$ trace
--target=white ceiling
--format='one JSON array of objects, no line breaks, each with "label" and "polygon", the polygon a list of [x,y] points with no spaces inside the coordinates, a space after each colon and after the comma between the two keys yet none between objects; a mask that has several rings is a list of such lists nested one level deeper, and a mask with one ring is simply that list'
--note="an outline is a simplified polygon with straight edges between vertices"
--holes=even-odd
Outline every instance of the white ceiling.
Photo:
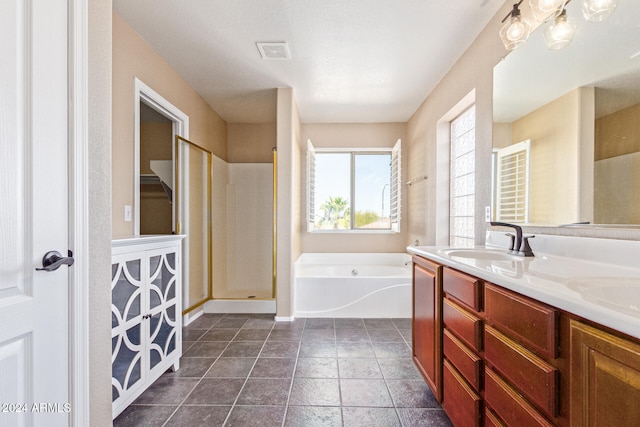
[{"label": "white ceiling", "polygon": [[[182,75],[223,119],[231,123],[274,122],[276,117],[276,87],[293,87],[302,122],[403,122],[408,120],[427,96],[503,4],[500,0],[113,0],[115,9],[178,73]],[[292,60],[262,60],[256,45],[260,42],[287,42]]]}]

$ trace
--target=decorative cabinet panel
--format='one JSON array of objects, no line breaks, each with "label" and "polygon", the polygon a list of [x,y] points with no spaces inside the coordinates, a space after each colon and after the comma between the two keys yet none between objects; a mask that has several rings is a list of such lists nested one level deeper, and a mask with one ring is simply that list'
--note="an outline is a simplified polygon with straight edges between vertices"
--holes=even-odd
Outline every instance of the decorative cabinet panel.
[{"label": "decorative cabinet panel", "polygon": [[416,365],[432,390],[437,400],[441,402],[442,353],[441,346],[441,308],[440,304],[441,283],[440,274],[442,267],[414,256],[413,317],[412,340],[413,358]]},{"label": "decorative cabinet panel", "polygon": [[640,352],[640,343],[622,338],[572,319],[571,325],[571,426],[613,426],[617,427],[636,426],[640,423]]},{"label": "decorative cabinet panel", "polygon": [[112,397],[114,418],[120,413],[152,383],[169,368],[178,369],[182,350],[181,341],[181,236],[155,236],[114,241],[112,249]]}]

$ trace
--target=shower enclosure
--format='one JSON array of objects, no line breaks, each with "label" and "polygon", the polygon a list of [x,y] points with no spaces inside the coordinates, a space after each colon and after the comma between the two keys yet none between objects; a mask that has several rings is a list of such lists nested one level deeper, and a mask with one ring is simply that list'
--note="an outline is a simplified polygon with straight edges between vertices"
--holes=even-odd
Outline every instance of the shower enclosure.
[{"label": "shower enclosure", "polygon": [[273,165],[269,163],[228,163],[214,156],[213,165],[214,174],[213,187],[214,209],[213,237],[214,266],[213,299],[273,299]]},{"label": "shower enclosure", "polygon": [[186,235],[183,248],[185,258],[183,301],[183,313],[187,313],[212,300],[229,301],[273,300],[275,296],[275,260],[274,163],[228,163],[199,146],[178,136],[176,142],[177,160],[176,164],[177,190],[176,198],[178,215],[177,232]]}]

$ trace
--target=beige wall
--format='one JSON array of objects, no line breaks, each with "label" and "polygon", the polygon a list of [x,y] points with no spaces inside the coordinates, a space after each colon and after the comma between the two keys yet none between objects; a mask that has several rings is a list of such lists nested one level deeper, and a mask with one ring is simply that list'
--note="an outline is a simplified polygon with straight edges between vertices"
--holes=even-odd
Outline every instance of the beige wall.
[{"label": "beige wall", "polygon": [[595,129],[596,134],[595,139],[595,159],[600,160],[632,153],[640,151],[640,103],[600,118],[596,120]]},{"label": "beige wall", "polygon": [[123,205],[133,205],[134,190],[133,186],[134,156],[134,77],[138,78],[183,112],[190,117],[190,140],[200,145],[225,160],[227,159],[227,125],[193,88],[130,27],[117,13],[113,11],[113,56],[112,81],[113,87],[112,124],[113,190],[112,199],[113,235],[119,237],[133,235],[133,222],[124,222]]},{"label": "beige wall", "polygon": [[277,287],[276,291],[277,301],[276,315],[280,318],[290,318],[293,314],[294,291],[293,286],[293,267],[302,250],[301,239],[301,225],[300,198],[301,184],[299,179],[301,171],[301,126],[293,89],[289,88],[279,88],[277,99],[277,185],[277,240],[276,244],[277,256],[276,272],[277,276]]},{"label": "beige wall", "polygon": [[272,149],[277,145],[276,134],[276,123],[229,123],[228,128],[227,151],[229,163],[272,163]]},{"label": "beige wall", "polygon": [[640,224],[640,186],[640,152],[637,152],[595,161],[594,220],[594,224]]},{"label": "beige wall", "polygon": [[530,191],[529,222],[541,224],[555,224],[572,223],[581,220],[578,212],[579,206],[579,161],[581,102],[581,89],[577,89],[562,96],[512,123],[512,143],[517,143],[527,139],[531,139],[530,166]]},{"label": "beige wall", "polygon": [[448,168],[448,164],[438,165],[438,148],[439,134],[442,135],[442,121],[453,108],[475,89],[476,121],[476,214],[475,228],[476,243],[480,244],[484,242],[486,226],[484,222],[484,206],[490,206],[491,201],[490,186],[491,177],[493,68],[506,53],[499,39],[498,34],[502,19],[512,7],[512,2],[506,2],[469,48],[428,96],[408,122],[408,141],[404,154],[408,156],[408,176],[413,177],[427,175],[427,180],[411,186],[409,191],[408,226],[407,244],[418,239],[423,244],[430,245],[435,244],[437,231],[443,233],[444,225],[437,229],[437,204],[443,197],[448,199],[448,194],[442,194],[442,185],[438,186],[438,171]]},{"label": "beige wall", "polygon": [[88,329],[89,341],[89,414],[91,427],[111,426],[112,412],[111,379],[111,234],[111,119],[112,85],[111,76],[112,48],[111,38],[112,30],[112,5],[110,0],[88,0],[88,127],[87,131],[88,151],[88,244],[89,275],[87,284],[89,291],[88,311],[89,319]]},{"label": "beige wall", "polygon": [[512,140],[511,123],[497,123],[497,122],[493,124],[493,148],[495,149],[504,148],[508,146],[513,144]]},{"label": "beige wall", "polygon": [[[374,148],[392,148],[398,139],[402,140],[402,162],[401,166],[402,178],[401,198],[402,202],[400,233],[371,233],[367,234],[343,233],[308,233],[304,223],[301,231],[302,243],[302,252],[404,252],[407,240],[407,193],[408,187],[403,184],[407,181],[406,166],[408,157],[405,151],[406,142],[406,123],[368,123],[350,124],[334,123],[322,124],[302,124],[301,133],[301,138],[305,143],[309,138],[315,147]],[[300,211],[303,218],[306,212],[306,171],[303,167],[299,178],[301,185]],[[301,154],[301,164],[306,164],[306,149],[302,149]]]},{"label": "beige wall", "polygon": [[600,118],[596,120],[595,129],[595,161],[594,222],[608,224],[640,224],[640,194],[637,190],[640,186],[640,119],[640,103]]}]

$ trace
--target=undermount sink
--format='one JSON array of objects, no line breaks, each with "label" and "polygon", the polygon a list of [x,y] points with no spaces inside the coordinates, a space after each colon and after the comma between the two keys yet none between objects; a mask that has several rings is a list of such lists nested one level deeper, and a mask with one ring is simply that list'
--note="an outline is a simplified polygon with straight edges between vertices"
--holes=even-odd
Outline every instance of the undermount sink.
[{"label": "undermount sink", "polygon": [[569,281],[569,286],[580,292],[584,298],[599,303],[618,309],[638,314],[640,311],[640,279],[636,278],[605,278],[574,279]]},{"label": "undermount sink", "polygon": [[508,254],[503,250],[499,250],[475,248],[462,248],[458,249],[450,249],[439,251],[442,253],[448,256],[448,257],[457,258],[473,259],[489,261],[509,261],[520,260],[521,258]]}]

